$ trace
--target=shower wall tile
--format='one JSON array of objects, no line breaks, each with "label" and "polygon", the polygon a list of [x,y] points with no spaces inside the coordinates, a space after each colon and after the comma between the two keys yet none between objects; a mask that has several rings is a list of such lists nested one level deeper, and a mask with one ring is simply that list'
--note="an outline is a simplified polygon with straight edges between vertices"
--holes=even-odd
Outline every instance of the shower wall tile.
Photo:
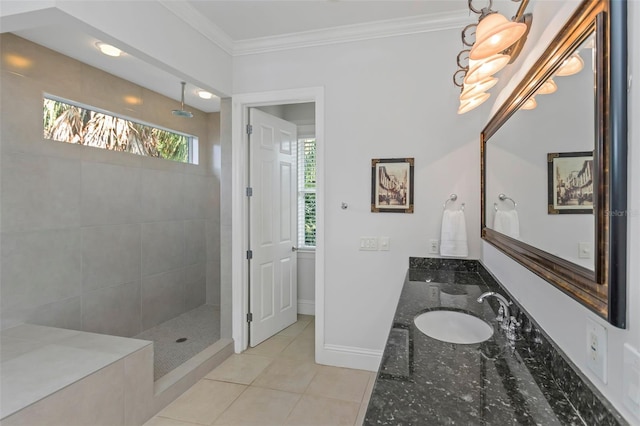
[{"label": "shower wall tile", "polygon": [[193,309],[206,303],[206,265],[204,262],[185,267],[185,310],[187,311]]},{"label": "shower wall tile", "polygon": [[188,175],[184,175],[182,191],[184,198],[182,218],[187,219],[204,219],[206,215],[206,210],[207,202],[206,198],[207,187],[209,183],[210,177],[206,176],[192,175],[186,174]]},{"label": "shower wall tile", "polygon": [[142,217],[143,222],[177,220],[182,219],[184,206],[183,185],[183,174],[179,173],[146,169],[142,169],[142,174],[141,185],[142,191],[141,195]]},{"label": "shower wall tile", "polygon": [[221,306],[221,288],[220,273],[219,262],[207,262],[206,269],[207,267],[206,280],[206,303],[210,305],[217,306]]},{"label": "shower wall tile", "polygon": [[142,235],[141,240],[142,244],[141,265],[142,277],[152,275],[183,267],[185,263],[185,245],[184,226],[183,221],[169,221],[165,222],[155,222],[142,224]]},{"label": "shower wall tile", "polygon": [[2,159],[1,177],[2,185],[2,201],[1,206],[2,228],[4,232],[21,231],[29,231],[72,227],[80,225],[80,182],[77,178],[80,172],[80,161],[26,154],[5,154]]},{"label": "shower wall tile", "polygon": [[219,262],[220,256],[220,220],[206,220],[206,244],[207,260],[208,262],[218,260]]},{"label": "shower wall tile", "polygon": [[102,287],[118,285],[139,280],[141,264],[141,224],[132,224],[130,225],[112,225],[97,227],[88,227],[82,228],[82,262],[83,290],[86,291]]},{"label": "shower wall tile", "polygon": [[140,169],[102,163],[82,162],[82,222],[83,226],[136,223],[140,221]]},{"label": "shower wall tile", "polygon": [[1,308],[22,309],[46,304],[80,295],[81,289],[81,247],[80,228],[73,229],[42,231],[23,233],[2,233],[1,250],[1,262],[2,276],[1,289],[2,297]]},{"label": "shower wall tile", "polygon": [[139,280],[131,283],[85,292],[82,296],[82,331],[126,337],[131,337],[141,332],[141,285]]},{"label": "shower wall tile", "polygon": [[4,419],[3,426],[36,425],[68,425],[71,418],[76,425],[120,425],[124,423],[124,394],[123,390],[125,382],[124,373],[124,360],[120,360],[66,387]]},{"label": "shower wall tile", "polygon": [[24,321],[31,324],[75,330],[81,330],[81,323],[80,319],[81,309],[81,297],[77,296],[71,298],[53,302],[37,307],[29,317]]},{"label": "shower wall tile", "polygon": [[159,324],[180,314],[185,311],[184,268],[175,270],[151,276],[144,277],[142,280],[141,306],[142,304],[142,328],[145,330]]},{"label": "shower wall tile", "polygon": [[3,308],[0,313],[0,321],[3,329],[9,328],[21,324],[26,323],[67,329],[80,330],[81,328],[80,316],[81,310],[81,296],[74,297],[40,305],[32,305],[19,308]]},{"label": "shower wall tile", "polygon": [[191,220],[189,221],[185,221],[185,231],[186,239],[185,237],[186,249],[186,264],[188,265],[205,262],[207,257],[206,248],[206,235],[205,220]]},{"label": "shower wall tile", "polygon": [[154,414],[153,409],[154,383],[153,360],[154,354],[152,345],[149,345],[128,356],[124,360],[124,367],[125,383],[124,392],[125,396],[124,403],[125,426],[135,426],[143,424]]}]

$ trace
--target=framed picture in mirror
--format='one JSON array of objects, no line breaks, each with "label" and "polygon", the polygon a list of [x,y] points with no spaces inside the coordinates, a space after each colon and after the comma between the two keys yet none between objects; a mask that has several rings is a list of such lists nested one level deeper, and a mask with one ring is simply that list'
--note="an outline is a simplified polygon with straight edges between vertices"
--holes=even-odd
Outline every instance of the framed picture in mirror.
[{"label": "framed picture in mirror", "polygon": [[594,196],[593,198],[594,174],[593,152],[571,152],[567,153],[547,153],[548,173],[548,214],[593,214]]}]

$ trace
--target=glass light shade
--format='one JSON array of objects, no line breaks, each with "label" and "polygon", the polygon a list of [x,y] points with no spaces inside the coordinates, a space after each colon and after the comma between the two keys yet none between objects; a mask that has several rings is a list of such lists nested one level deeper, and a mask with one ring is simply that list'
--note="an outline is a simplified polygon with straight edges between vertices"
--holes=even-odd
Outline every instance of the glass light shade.
[{"label": "glass light shade", "polygon": [[497,54],[485,59],[477,61],[473,60],[469,60],[469,71],[465,77],[464,81],[464,85],[477,83],[498,72],[508,64],[510,59],[510,55]]},{"label": "glass light shade", "polygon": [[530,97],[532,98],[527,99],[521,108],[521,109],[526,110],[532,110],[536,108],[537,106],[537,102],[534,97]]},{"label": "glass light shade", "polygon": [[557,89],[557,85],[556,84],[552,79],[547,79],[538,90],[536,94],[541,94],[541,95],[554,93]]},{"label": "glass light shade", "polygon": [[479,94],[485,92],[497,84],[498,79],[493,77],[488,77],[474,84],[464,85],[460,98],[461,101],[467,100],[474,97]]},{"label": "glass light shade", "polygon": [[481,20],[476,29],[476,41],[470,52],[470,58],[474,60],[479,60],[503,51],[521,38],[527,30],[526,24],[517,22],[510,21],[502,15],[498,13],[492,13]]},{"label": "glass light shade", "polygon": [[480,105],[484,102],[490,97],[490,93],[480,93],[474,97],[466,100],[461,100],[461,102],[457,114],[463,114],[472,110]]},{"label": "glass light shade", "polygon": [[122,54],[121,50],[111,45],[104,43],[100,42],[96,42],[96,46],[100,51],[102,53],[106,55],[114,57],[118,57]]},{"label": "glass light shade", "polygon": [[197,93],[200,98],[205,99],[212,99],[213,95],[213,94],[207,91],[202,90],[198,90]]},{"label": "glass light shade", "polygon": [[573,53],[570,57],[566,59],[558,69],[556,73],[557,76],[567,76],[575,74],[579,72],[583,69],[584,65],[584,61],[583,60],[578,53]]}]

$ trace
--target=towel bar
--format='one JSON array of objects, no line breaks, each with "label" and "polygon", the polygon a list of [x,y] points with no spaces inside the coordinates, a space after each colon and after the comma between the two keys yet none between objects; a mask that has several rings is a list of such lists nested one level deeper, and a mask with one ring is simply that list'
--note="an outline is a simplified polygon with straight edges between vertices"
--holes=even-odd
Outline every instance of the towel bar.
[{"label": "towel bar", "polygon": [[[514,199],[511,198],[507,196],[503,193],[502,193],[498,195],[498,198],[502,201],[509,200],[513,203],[513,207],[515,211],[517,208],[517,204]],[[498,207],[497,203],[494,203],[494,208],[497,212],[498,209]]]},{"label": "towel bar", "polygon": [[[458,197],[456,194],[452,193],[449,197],[443,204],[443,209],[446,209],[448,201],[449,202],[454,202],[456,201]],[[462,203],[461,206],[460,210],[464,211],[465,207],[465,203]]]}]

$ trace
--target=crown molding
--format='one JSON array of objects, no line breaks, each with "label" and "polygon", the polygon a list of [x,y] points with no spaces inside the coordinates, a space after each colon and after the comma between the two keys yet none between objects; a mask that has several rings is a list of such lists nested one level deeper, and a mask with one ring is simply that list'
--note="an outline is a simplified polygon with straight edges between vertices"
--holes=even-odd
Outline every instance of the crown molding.
[{"label": "crown molding", "polygon": [[238,56],[317,46],[351,42],[372,39],[407,35],[453,29],[460,29],[469,23],[469,11],[465,9],[452,12],[414,16],[410,17],[365,23],[301,32],[243,40],[233,41],[231,37],[194,8],[186,0],[158,0],[162,5],[197,31],[232,56]]},{"label": "crown molding", "polygon": [[186,1],[164,0],[158,0],[159,3],[190,26],[230,55],[234,55],[234,42],[229,35],[194,8]]},{"label": "crown molding", "polygon": [[351,25],[259,38],[235,41],[234,44],[233,55],[238,56],[317,46],[351,42],[372,39],[407,35],[453,29],[461,29],[470,22],[469,10],[464,9],[459,11],[437,14],[433,14]]}]

